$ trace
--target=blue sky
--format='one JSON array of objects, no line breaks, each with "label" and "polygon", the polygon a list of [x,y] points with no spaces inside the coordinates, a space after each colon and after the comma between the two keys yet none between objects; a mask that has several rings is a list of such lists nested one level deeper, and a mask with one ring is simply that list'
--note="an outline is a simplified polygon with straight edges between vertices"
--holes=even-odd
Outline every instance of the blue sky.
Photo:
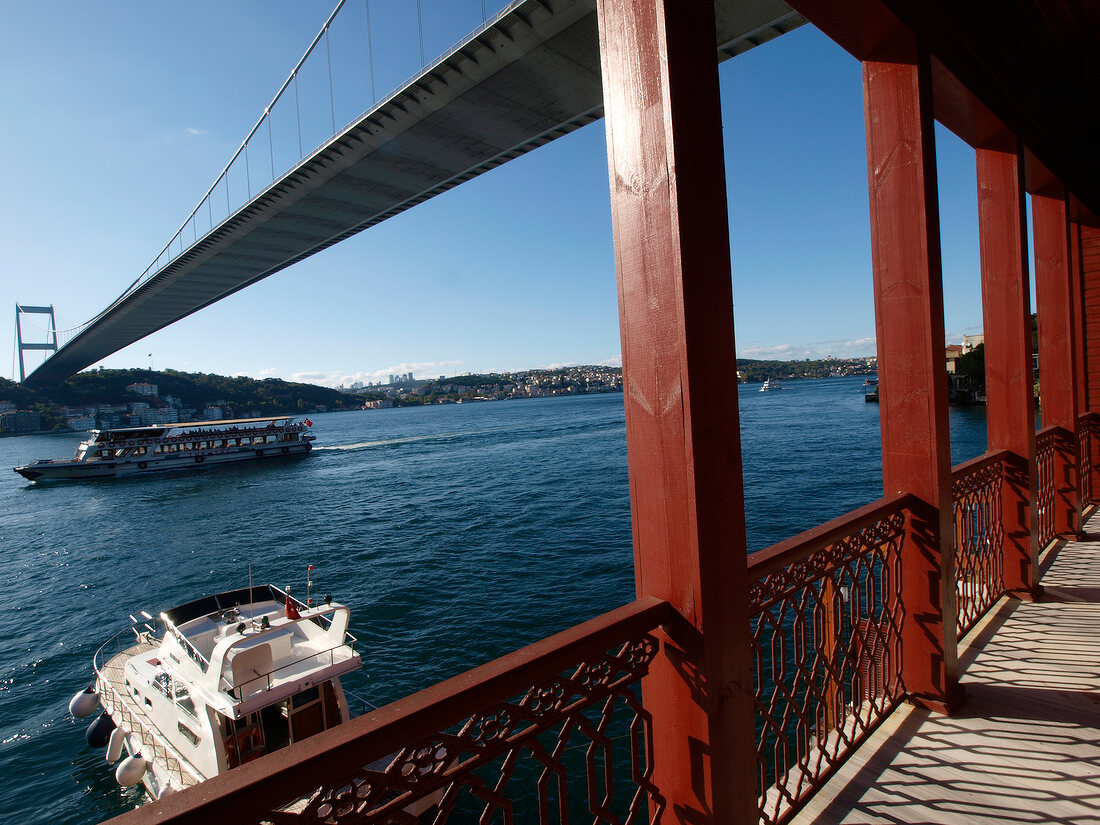
[{"label": "blue sky", "polygon": [[[100,311],[146,268],[187,217],[244,138],[334,7],[334,0],[191,0],[187,4],[0,0],[0,150],[8,161],[0,205],[0,334],[14,352],[14,303],[55,304],[61,327],[82,323]],[[103,365],[283,377],[329,384],[379,380],[391,373],[413,371],[419,378],[470,371],[502,371],[576,363],[620,363],[604,126],[600,121],[444,194],[108,357]],[[857,62],[812,28],[805,27],[720,66],[738,355],[761,358],[845,357],[875,353],[860,69]],[[982,329],[973,151],[938,128],[947,340]],[[347,30],[333,34],[334,104],[330,110],[325,73],[314,70],[315,132],[350,119],[371,87],[362,49],[349,46],[363,2],[349,0]],[[392,89],[421,62],[413,0],[371,0],[376,93]],[[422,0],[425,54],[429,61],[481,21],[481,0]]]}]

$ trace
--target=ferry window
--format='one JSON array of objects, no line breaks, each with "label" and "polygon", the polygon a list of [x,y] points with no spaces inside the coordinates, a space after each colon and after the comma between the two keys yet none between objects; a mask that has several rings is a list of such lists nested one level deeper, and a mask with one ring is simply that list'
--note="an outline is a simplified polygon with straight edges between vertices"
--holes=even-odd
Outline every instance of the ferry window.
[{"label": "ferry window", "polygon": [[228,440],[224,439],[221,439],[218,443],[219,448],[220,447],[227,447],[228,445]]}]

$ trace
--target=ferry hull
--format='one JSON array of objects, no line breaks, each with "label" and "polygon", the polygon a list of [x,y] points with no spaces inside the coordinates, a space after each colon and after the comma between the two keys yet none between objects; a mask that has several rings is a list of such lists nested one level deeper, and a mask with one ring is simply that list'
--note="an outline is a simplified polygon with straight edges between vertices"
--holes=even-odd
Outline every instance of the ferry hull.
[{"label": "ferry hull", "polygon": [[158,458],[148,457],[137,460],[90,462],[62,461],[38,461],[13,470],[31,481],[50,480],[77,480],[126,477],[167,471],[204,469],[208,467],[285,457],[307,455],[312,449],[312,442],[295,442],[287,444],[274,444],[261,448],[251,448],[233,451],[214,449],[187,456]]}]

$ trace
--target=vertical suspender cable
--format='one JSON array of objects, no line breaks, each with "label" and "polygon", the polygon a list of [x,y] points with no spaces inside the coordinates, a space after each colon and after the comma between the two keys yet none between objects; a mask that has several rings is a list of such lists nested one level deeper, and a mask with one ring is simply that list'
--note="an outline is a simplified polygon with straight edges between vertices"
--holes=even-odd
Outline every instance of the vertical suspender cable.
[{"label": "vertical suspender cable", "polygon": [[329,82],[330,102],[330,109],[332,121],[332,134],[335,135],[336,131],[336,127],[334,103],[334,94],[332,68],[331,52],[328,27],[326,25],[325,32],[325,39],[328,67]]},{"label": "vertical suspender cable", "polygon": [[421,64],[422,69],[426,65],[424,48],[421,0],[417,0],[418,29],[419,35],[419,41]]},{"label": "vertical suspender cable", "polygon": [[377,101],[375,83],[375,75],[373,57],[372,38],[372,34],[369,10],[370,0],[365,0],[367,32],[368,58],[370,66],[372,105]]},{"label": "vertical suspender cable", "polygon": [[271,183],[274,183],[275,179],[275,170],[273,154],[273,143],[270,106],[266,114],[269,130],[269,145],[271,168]]},{"label": "vertical suspender cable", "polygon": [[481,0],[481,5],[483,17],[483,22],[487,21],[487,14],[485,0]]},{"label": "vertical suspender cable", "polygon": [[297,121],[299,152],[299,157],[300,161],[304,154],[302,144],[301,127],[300,108],[298,87],[297,72],[294,73],[294,83],[296,107]]}]

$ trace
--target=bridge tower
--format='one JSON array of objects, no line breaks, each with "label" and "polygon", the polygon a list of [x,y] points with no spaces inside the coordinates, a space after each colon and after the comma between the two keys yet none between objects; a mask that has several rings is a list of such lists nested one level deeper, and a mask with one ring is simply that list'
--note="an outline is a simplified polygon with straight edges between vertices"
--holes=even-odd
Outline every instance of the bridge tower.
[{"label": "bridge tower", "polygon": [[[17,303],[15,323],[19,361],[20,383],[26,379],[24,356],[25,351],[47,351],[55,353],[58,349],[57,340],[56,320],[53,305],[46,307],[22,305]],[[47,332],[50,339],[44,343],[24,343],[21,326],[21,319],[24,314],[49,315],[49,325]]]}]

